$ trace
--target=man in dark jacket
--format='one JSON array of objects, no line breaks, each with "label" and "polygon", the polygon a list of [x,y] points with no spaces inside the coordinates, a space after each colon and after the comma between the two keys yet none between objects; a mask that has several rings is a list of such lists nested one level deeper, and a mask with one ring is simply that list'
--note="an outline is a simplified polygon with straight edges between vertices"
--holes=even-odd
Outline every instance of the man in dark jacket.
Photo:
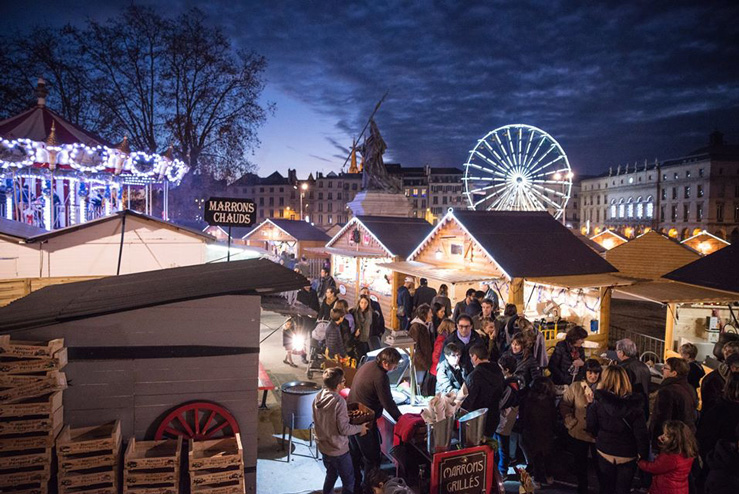
[{"label": "man in dark jacket", "polygon": [[663,368],[663,380],[657,393],[650,425],[651,437],[653,444],[657,445],[659,436],[663,433],[663,424],[669,420],[683,421],[694,433],[696,429],[695,422],[696,418],[697,396],[695,390],[687,381],[689,366],[687,362],[681,358],[673,357],[667,359]]},{"label": "man in dark jacket", "polygon": [[332,276],[330,276],[329,272],[325,267],[321,269],[318,287],[316,292],[321,303],[326,296],[326,289],[330,287],[332,288],[336,288],[336,283]]},{"label": "man in dark jacket", "polygon": [[410,293],[410,289],[413,285],[413,278],[409,277],[406,277],[403,285],[398,288],[397,295],[397,316],[399,320],[399,330],[408,330],[410,319],[411,321],[413,310],[413,300]]},{"label": "man in dark jacket", "polygon": [[500,418],[499,405],[505,384],[505,380],[501,370],[497,363],[491,363],[488,359],[487,349],[483,344],[479,343],[471,346],[469,353],[474,369],[467,378],[466,382],[468,394],[461,406],[464,410],[473,411],[483,408],[488,408],[485,426],[485,435],[491,437],[495,434]]},{"label": "man in dark jacket", "polygon": [[649,419],[649,388],[651,381],[651,375],[648,366],[639,360],[636,344],[631,340],[626,338],[616,342],[616,354],[619,361],[619,365],[626,371],[632,386],[633,392],[639,396],[643,401],[643,407],[646,419]]},{"label": "man in dark jacket", "polygon": [[461,356],[461,350],[459,346],[453,342],[446,345],[443,350],[445,358],[438,363],[437,368],[437,372],[436,393],[441,393],[446,394],[450,392],[456,392],[460,390],[466,379],[467,373],[459,364]]},{"label": "man in dark jacket", "polygon": [[436,290],[428,286],[428,280],[425,278],[420,278],[420,286],[417,288],[413,298],[413,303],[414,307],[418,307],[423,304],[431,305],[434,298],[437,294]]},{"label": "man in dark jacket", "polygon": [[296,300],[306,306],[318,312],[320,308],[320,306],[317,295],[310,285],[308,285],[299,290],[297,295]]},{"label": "man in dark jacket", "polygon": [[368,297],[370,301],[372,312],[373,310],[372,325],[372,330],[369,343],[372,351],[380,348],[381,338],[385,331],[385,321],[381,306],[377,301],[372,298],[368,287],[365,286],[360,289],[360,294]]},{"label": "man in dark jacket", "polygon": [[[465,299],[457,303],[454,308],[452,318],[456,323],[458,317],[462,314],[467,314],[473,316],[482,311],[480,304],[476,301],[475,296],[476,290],[473,288],[466,290]],[[477,307],[480,307],[479,311],[474,312],[474,305],[471,310],[475,313],[469,314],[468,308],[473,304],[476,304]]]},{"label": "man in dark jacket", "polygon": [[[375,420],[380,419],[385,409],[396,422],[402,415],[392,397],[388,374],[397,368],[401,358],[400,353],[395,348],[389,347],[384,349],[377,355],[376,360],[367,362],[359,368],[354,378],[347,401],[349,404],[356,403],[361,403],[372,410],[375,414]],[[381,440],[376,424],[372,423],[369,432],[364,436],[351,436],[350,439],[354,444],[356,450],[361,452],[365,480],[371,470],[380,466],[382,455],[380,447]]]},{"label": "man in dark jacket", "polygon": [[469,349],[477,342],[482,342],[482,337],[476,332],[472,330],[473,326],[472,318],[466,314],[461,314],[456,322],[457,330],[447,337],[444,343],[445,346],[453,341],[461,350],[461,354],[460,365],[468,374],[472,372],[473,368],[469,353]]}]

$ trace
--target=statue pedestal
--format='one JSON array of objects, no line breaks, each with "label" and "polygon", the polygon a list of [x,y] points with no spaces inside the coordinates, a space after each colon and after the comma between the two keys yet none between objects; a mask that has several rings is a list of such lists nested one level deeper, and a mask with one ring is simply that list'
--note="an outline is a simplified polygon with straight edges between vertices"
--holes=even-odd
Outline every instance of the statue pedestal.
[{"label": "statue pedestal", "polygon": [[412,212],[412,205],[403,194],[385,192],[373,190],[360,191],[348,205],[354,216],[377,216],[400,217],[410,217]]}]

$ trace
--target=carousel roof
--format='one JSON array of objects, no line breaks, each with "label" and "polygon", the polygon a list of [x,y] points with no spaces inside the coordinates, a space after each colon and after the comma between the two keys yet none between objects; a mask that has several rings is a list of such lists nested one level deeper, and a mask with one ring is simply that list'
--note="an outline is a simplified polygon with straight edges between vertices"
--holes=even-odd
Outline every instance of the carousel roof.
[{"label": "carousel roof", "polygon": [[27,139],[38,142],[46,142],[52,132],[52,124],[54,128],[54,145],[82,143],[90,147],[102,146],[113,147],[113,145],[96,135],[68,121],[42,104],[40,104],[18,115],[9,118],[0,122],[0,137],[10,140]]}]

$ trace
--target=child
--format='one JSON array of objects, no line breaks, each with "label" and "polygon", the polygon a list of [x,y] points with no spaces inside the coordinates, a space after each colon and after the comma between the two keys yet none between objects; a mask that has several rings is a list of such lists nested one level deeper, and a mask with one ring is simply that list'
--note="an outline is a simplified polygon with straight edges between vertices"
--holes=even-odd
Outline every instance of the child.
[{"label": "child", "polygon": [[644,471],[653,474],[653,479],[649,490],[649,494],[689,494],[689,477],[694,459],[698,452],[697,442],[693,434],[684,422],[673,420],[667,420],[663,426],[663,433],[658,439],[660,452],[654,461],[640,460],[637,465]]},{"label": "child", "polygon": [[403,479],[398,477],[391,478],[384,472],[378,469],[375,469],[368,474],[366,481],[367,486],[371,487],[372,494],[409,494],[412,492]]},{"label": "child", "polygon": [[685,343],[680,348],[680,356],[689,363],[688,383],[697,390],[700,386],[700,380],[704,377],[705,373],[702,365],[698,362],[696,360],[698,350],[695,344],[689,343]]},{"label": "child", "polygon": [[337,355],[345,358],[347,354],[341,332],[340,327],[344,320],[345,314],[342,309],[335,308],[330,310],[330,317],[331,321],[326,330],[326,336],[325,340],[329,358],[333,358]]},{"label": "child", "polygon": [[293,349],[293,344],[295,340],[295,337],[298,333],[298,331],[293,320],[294,319],[289,319],[284,323],[283,330],[283,346],[286,351],[286,355],[283,361],[286,364],[292,367],[297,367],[297,364],[294,363],[292,359]]}]

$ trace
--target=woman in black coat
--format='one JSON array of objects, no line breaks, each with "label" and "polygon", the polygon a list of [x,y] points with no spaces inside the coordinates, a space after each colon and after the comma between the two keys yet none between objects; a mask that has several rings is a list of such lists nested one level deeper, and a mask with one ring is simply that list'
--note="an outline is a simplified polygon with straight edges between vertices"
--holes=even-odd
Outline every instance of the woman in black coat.
[{"label": "woman in black coat", "polygon": [[649,455],[649,436],[641,396],[633,394],[628,375],[622,367],[610,366],[603,369],[601,382],[594,395],[593,402],[588,406],[586,417],[586,430],[596,438],[597,461],[601,493],[629,494],[639,458],[647,459]]},{"label": "woman in black coat", "polygon": [[514,374],[522,378],[525,387],[529,387],[534,380],[542,375],[539,367],[531,352],[530,342],[520,331],[513,336],[510,347],[503,355],[510,355],[516,359],[517,365]]},{"label": "woman in black coat", "polygon": [[579,326],[575,326],[567,331],[566,335],[564,340],[557,343],[548,365],[553,383],[558,386],[568,385],[575,381],[582,380],[585,374],[584,367],[585,355],[582,347],[587,335],[586,330]]}]

